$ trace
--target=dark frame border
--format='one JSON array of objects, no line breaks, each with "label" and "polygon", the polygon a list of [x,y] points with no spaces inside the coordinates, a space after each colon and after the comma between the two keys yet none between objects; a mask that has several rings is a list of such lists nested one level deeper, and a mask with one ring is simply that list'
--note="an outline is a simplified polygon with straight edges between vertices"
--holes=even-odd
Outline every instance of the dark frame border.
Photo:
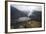
[{"label": "dark frame border", "polygon": [[[19,33],[30,32],[38,32],[45,31],[45,3],[41,2],[33,2],[21,1],[5,1],[5,33]],[[15,32],[8,32],[8,28],[7,30],[8,26],[7,28],[8,20],[8,9],[7,11],[8,7],[7,9],[8,4],[7,3],[10,2],[15,2],[26,3],[31,3],[40,4],[44,4],[44,30],[40,30],[34,31],[27,31]]]}]

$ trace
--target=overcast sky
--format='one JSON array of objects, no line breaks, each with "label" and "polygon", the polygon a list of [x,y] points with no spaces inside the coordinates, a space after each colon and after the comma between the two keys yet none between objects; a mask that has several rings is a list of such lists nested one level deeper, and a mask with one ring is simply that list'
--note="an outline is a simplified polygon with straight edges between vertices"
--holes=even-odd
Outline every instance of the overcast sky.
[{"label": "overcast sky", "polygon": [[41,6],[33,6],[27,5],[29,6],[23,5],[12,5],[13,7],[18,9],[19,10],[23,12],[25,12],[29,13],[28,16],[31,15],[34,10],[38,11],[42,11],[42,10]]}]

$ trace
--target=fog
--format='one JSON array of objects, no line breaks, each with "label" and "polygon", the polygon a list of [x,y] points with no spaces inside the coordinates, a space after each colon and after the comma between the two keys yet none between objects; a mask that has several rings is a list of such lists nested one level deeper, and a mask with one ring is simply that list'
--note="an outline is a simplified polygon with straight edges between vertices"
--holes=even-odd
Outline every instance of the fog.
[{"label": "fog", "polygon": [[[11,10],[11,26],[15,26],[14,27],[15,28],[19,28],[20,24],[24,24],[22,22],[30,20],[34,19],[32,20],[37,20],[41,21],[41,13],[42,9],[41,6],[31,6],[27,5],[29,6],[23,5],[12,5],[10,6]],[[12,28],[13,28],[13,27],[12,27]]]},{"label": "fog", "polygon": [[27,6],[25,5],[15,5],[13,4],[12,6],[17,9],[20,10],[20,11],[25,13],[29,15],[28,16],[32,15],[32,12],[34,12],[34,10],[37,11],[41,11],[41,9],[42,11],[41,6],[34,6],[30,5],[32,6],[28,5]]}]

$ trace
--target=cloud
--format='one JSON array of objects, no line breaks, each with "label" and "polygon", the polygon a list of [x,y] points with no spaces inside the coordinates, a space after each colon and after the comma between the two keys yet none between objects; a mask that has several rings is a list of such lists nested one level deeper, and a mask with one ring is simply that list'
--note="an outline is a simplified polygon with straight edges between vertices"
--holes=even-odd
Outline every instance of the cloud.
[{"label": "cloud", "polygon": [[12,6],[17,9],[21,11],[22,12],[24,12],[28,14],[28,16],[30,16],[34,10],[39,11],[43,10],[41,8],[41,6],[37,6],[27,5],[29,6],[25,5],[17,5],[13,4]]}]

